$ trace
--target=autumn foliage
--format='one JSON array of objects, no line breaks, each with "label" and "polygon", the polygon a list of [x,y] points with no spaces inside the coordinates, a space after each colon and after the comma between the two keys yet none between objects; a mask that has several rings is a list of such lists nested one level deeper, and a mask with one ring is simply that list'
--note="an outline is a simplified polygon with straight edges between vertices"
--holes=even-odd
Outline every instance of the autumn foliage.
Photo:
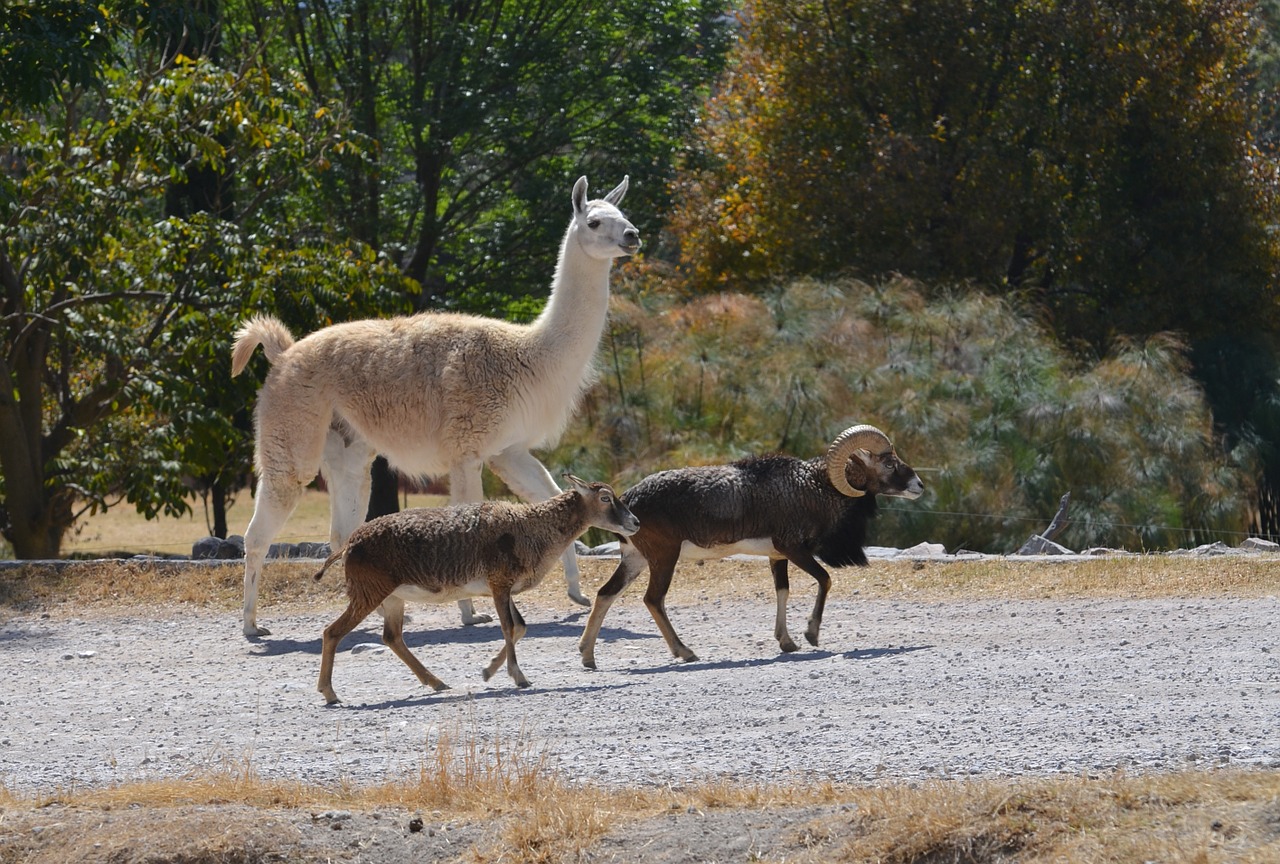
[{"label": "autumn foliage", "polygon": [[1278,255],[1268,226],[1277,221],[1276,159],[1256,144],[1253,125],[1265,112],[1249,61],[1260,32],[1246,0],[1110,0],[1104,2],[969,0],[883,4],[874,0],[792,0],[782,3],[747,2],[741,17],[741,42],[733,64],[704,112],[699,151],[675,184],[680,206],[670,226],[681,243],[682,288],[691,293],[769,286],[790,275],[901,273],[940,284],[968,280],[999,292],[1026,291],[1049,311],[1055,332],[1104,351],[1117,333],[1181,332],[1193,342],[1239,326],[1271,328]]}]

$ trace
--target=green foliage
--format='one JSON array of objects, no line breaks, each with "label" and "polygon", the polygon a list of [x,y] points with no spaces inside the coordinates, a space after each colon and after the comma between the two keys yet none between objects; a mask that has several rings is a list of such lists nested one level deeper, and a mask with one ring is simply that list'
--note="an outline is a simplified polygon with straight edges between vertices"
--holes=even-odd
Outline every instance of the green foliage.
[{"label": "green foliage", "polygon": [[80,0],[10,0],[0,12],[0,100],[35,107],[56,98],[64,81],[79,87],[93,85],[110,48],[110,22],[103,8]]},{"label": "green foliage", "polygon": [[[666,180],[707,85],[720,68],[728,39],[720,0],[619,0],[613,2],[517,0],[317,2],[285,7],[259,0],[228,3],[225,46],[239,55],[264,45],[270,65],[299,69],[315,94],[344,104],[356,129],[379,143],[363,160],[338,160],[325,182],[333,214],[351,235],[394,257],[406,275],[423,285],[422,303],[499,314],[510,297],[545,295],[569,209],[568,190],[578,175],[588,174],[595,190],[606,190],[630,173],[629,215],[652,238],[667,203]],[[283,14],[284,29],[276,39],[268,23]]]},{"label": "green foliage", "polygon": [[1076,549],[1100,544],[1138,551],[1229,539],[1249,528],[1252,455],[1246,448],[1228,455],[1214,436],[1205,397],[1189,376],[1184,348],[1170,337],[1118,342],[1109,357],[1091,366],[1076,365],[1045,330],[1010,300],[972,291],[934,291],[930,301],[918,284],[900,279],[882,283],[797,281],[767,295],[720,294],[673,305],[640,295],[617,299],[601,362],[601,379],[548,464],[592,476],[613,477],[624,486],[655,470],[778,450],[806,457],[820,454],[835,433],[853,423],[870,422],[885,430],[929,487],[918,502],[885,499],[874,534],[888,545],[910,545],[925,540],[978,551],[1009,552],[1048,524],[1064,491],[1072,493],[1071,524],[1061,541]]},{"label": "green foliage", "polygon": [[[362,247],[327,237],[321,211],[302,206],[333,155],[360,149],[362,141],[343,132],[340,112],[318,112],[301,81],[250,65],[235,73],[180,56],[166,64],[142,40],[119,44],[133,59],[133,69],[107,68],[99,92],[66,87],[43,114],[5,110],[0,141],[12,194],[0,203],[0,324],[0,470],[5,486],[1,525],[19,557],[52,557],[80,507],[100,508],[121,494],[146,514],[182,511],[187,475],[212,476],[243,471],[253,381],[229,382],[230,335],[245,309],[289,306],[291,324],[308,329],[359,309],[395,308],[388,299],[406,296],[398,270]],[[197,172],[210,169],[224,177],[231,219],[196,213],[187,218],[164,217],[166,192]]]}]

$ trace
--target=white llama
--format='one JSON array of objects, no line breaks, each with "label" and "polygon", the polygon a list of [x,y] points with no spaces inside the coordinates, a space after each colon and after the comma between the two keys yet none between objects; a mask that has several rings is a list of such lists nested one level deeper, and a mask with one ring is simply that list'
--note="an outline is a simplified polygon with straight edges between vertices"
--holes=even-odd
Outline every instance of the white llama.
[{"label": "white llama", "polygon": [[[272,367],[260,392],[255,414],[257,487],[254,513],[245,535],[243,631],[249,638],[270,633],[256,623],[256,598],[267,549],[292,512],[305,486],[323,469],[331,498],[331,547],[339,550],[364,517],[369,494],[369,469],[375,454],[383,454],[394,468],[414,477],[449,473],[451,503],[482,501],[481,468],[487,463],[521,499],[536,503],[561,493],[548,471],[529,451],[557,441],[593,375],[592,363],[606,320],[612,259],[634,254],[640,248],[640,234],[617,208],[629,186],[627,177],[602,200],[587,200],[587,177],[581,177],[572,188],[573,215],[562,243],[548,302],[542,314],[530,325],[455,313],[423,313],[413,316],[335,324],[296,341],[277,319],[261,315],[248,320],[236,333],[231,372],[239,375],[260,343]],[[576,603],[591,605],[581,593],[577,563],[572,547],[562,556],[569,595]],[[466,600],[459,601],[464,623],[484,621]]]}]

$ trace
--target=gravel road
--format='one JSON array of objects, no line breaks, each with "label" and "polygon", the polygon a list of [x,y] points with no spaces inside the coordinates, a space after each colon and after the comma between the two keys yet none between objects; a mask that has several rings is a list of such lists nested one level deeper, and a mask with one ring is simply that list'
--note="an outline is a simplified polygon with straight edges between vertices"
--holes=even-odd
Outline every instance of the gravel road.
[{"label": "gravel road", "polygon": [[[392,779],[431,763],[440,740],[546,756],[565,777],[606,785],[675,784],[709,778],[861,781],[1093,772],[1121,766],[1136,770],[1235,765],[1280,766],[1280,599],[925,602],[879,601],[832,595],[819,647],[782,656],[772,635],[772,605],[744,599],[668,605],[674,624],[701,661],[683,664],[672,660],[636,592],[628,592],[612,609],[597,647],[598,672],[582,669],[575,646],[586,617],[545,586],[520,605],[530,626],[519,657],[533,688],[518,691],[503,672],[486,685],[479,671],[501,644],[497,623],[463,628],[454,607],[416,607],[406,635],[409,646],[454,689],[432,694],[380,643],[376,616],[347,638],[337,658],[333,682],[344,703],[326,708],[315,690],[321,630],[337,613],[289,614],[268,607],[261,613],[274,635],[252,642],[240,636],[238,616],[205,613],[159,618],[92,614],[77,620],[18,614],[0,625],[0,782],[12,789],[34,791],[186,774],[209,766],[249,764],[263,778],[367,784]],[[798,639],[812,598],[797,591],[792,600],[791,629]]]}]

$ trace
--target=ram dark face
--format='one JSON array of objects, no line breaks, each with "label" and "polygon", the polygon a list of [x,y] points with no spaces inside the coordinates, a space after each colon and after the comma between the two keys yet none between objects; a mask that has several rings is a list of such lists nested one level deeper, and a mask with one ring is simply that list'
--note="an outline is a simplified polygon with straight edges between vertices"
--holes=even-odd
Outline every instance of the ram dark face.
[{"label": "ram dark face", "polygon": [[913,469],[899,458],[891,441],[881,430],[866,424],[850,427],[842,432],[830,445],[826,456],[827,475],[836,490],[849,497],[883,495],[913,499],[918,497],[924,492],[924,485]]},{"label": "ram dark face", "polygon": [[865,450],[856,451],[845,470],[850,485],[879,495],[912,499],[918,498],[924,492],[924,484],[914,470],[897,455],[895,449],[891,448],[885,452],[871,453]]}]

